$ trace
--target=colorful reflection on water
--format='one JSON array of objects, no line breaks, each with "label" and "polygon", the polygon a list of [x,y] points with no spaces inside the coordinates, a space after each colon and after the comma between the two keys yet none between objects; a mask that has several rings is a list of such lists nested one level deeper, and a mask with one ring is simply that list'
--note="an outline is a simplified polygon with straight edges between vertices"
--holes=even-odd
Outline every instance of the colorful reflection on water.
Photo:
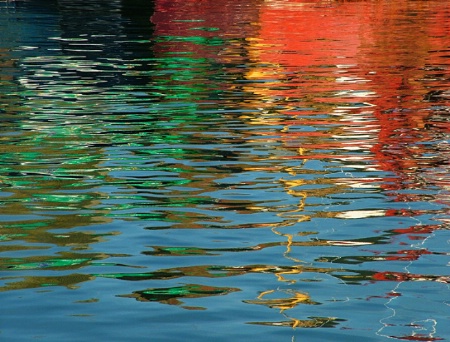
[{"label": "colorful reflection on water", "polygon": [[0,1],[0,141],[0,295],[2,303],[0,337],[8,341],[40,340],[51,341],[109,340],[114,341],[225,341],[255,338],[262,341],[449,340],[449,195],[450,5],[442,1],[249,0],[199,1],[174,0],[48,1]]}]

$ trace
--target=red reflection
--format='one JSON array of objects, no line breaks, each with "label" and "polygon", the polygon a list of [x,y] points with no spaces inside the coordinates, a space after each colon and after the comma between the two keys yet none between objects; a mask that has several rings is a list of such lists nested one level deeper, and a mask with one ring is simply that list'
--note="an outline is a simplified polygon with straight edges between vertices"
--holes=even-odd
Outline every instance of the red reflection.
[{"label": "red reflection", "polygon": [[398,234],[429,234],[433,233],[433,232],[438,229],[442,229],[440,225],[417,225],[402,229],[397,229],[391,230],[394,232]]},{"label": "red reflection", "polygon": [[396,260],[407,261],[411,261],[419,259],[420,256],[426,254],[434,254],[425,249],[420,249],[422,250],[401,250],[396,252],[397,255],[393,256],[389,256],[385,257],[385,260]]},{"label": "red reflection", "polygon": [[222,0],[219,5],[217,1],[211,0],[193,1],[179,0],[155,0],[155,13],[150,20],[155,24],[155,37],[166,38],[166,43],[160,43],[154,48],[157,54],[164,52],[179,52],[185,54],[189,52],[194,52],[196,57],[221,59],[220,53],[224,46],[220,44],[220,40],[213,41],[218,37],[228,40],[232,38],[239,38],[252,35],[257,28],[254,24],[258,21],[258,4],[263,0],[252,0],[243,2],[239,0]]},{"label": "red reflection", "polygon": [[422,240],[426,239],[429,235],[435,232],[437,230],[442,229],[444,228],[440,225],[414,225],[407,228],[400,228],[391,230],[391,232],[397,235],[405,235],[411,240]]},{"label": "red reflection", "polygon": [[445,340],[442,338],[436,337],[432,337],[424,335],[418,334],[419,335],[403,336],[390,336],[393,338],[402,340],[419,341],[434,341]]},{"label": "red reflection", "polygon": [[[347,60],[351,56],[355,56],[362,38],[358,31],[366,10],[364,6],[347,3],[339,7],[339,11],[347,13],[352,19],[352,26],[347,22],[348,18],[335,14],[336,7],[325,7],[311,6],[311,2],[295,0],[281,2],[273,1],[267,1],[261,9],[259,38],[266,48],[262,49],[258,52],[260,61],[279,64],[286,68],[291,68],[299,70],[316,66],[336,65],[340,62],[350,63],[355,60]],[[324,1],[317,1],[315,3],[324,3]],[[328,0],[326,3],[331,4]]]},{"label": "red reflection", "polygon": [[[436,140],[437,129],[429,129],[432,113],[429,102],[425,101],[427,90],[443,84],[436,80],[437,69],[442,63],[442,54],[437,52],[448,48],[448,37],[450,33],[448,18],[449,5],[441,2],[416,2],[402,1],[390,2],[389,6],[386,1],[379,1],[373,5],[365,25],[371,33],[371,41],[362,48],[358,57],[358,62],[363,68],[367,78],[371,81],[371,88],[379,95],[372,100],[376,106],[375,115],[381,126],[377,143],[372,149],[382,169],[396,174],[398,179],[386,187],[393,190],[405,188],[420,188],[424,186],[420,173],[422,169],[437,166],[443,162],[439,157],[424,157],[428,154],[437,154],[427,142]],[[407,25],[401,23],[410,18]],[[383,26],[378,25],[383,21]]]},{"label": "red reflection", "polygon": [[[240,37],[247,36],[255,30],[250,27],[258,20],[258,4],[262,1],[256,0],[243,2],[239,0],[228,0],[222,1],[219,6],[217,1],[211,0],[194,1],[178,0],[155,0],[155,12],[151,19],[156,25],[156,36],[199,36],[210,37],[219,35]],[[214,29],[209,32],[205,31],[196,32],[200,27]]]},{"label": "red reflection", "polygon": [[403,281],[435,281],[445,283],[450,283],[450,277],[444,277],[432,276],[416,274],[397,272],[392,272],[386,271],[388,272],[378,272],[373,274],[372,277],[374,280],[381,281],[396,281],[394,282]]},{"label": "red reflection", "polygon": [[[376,143],[369,148],[377,160],[377,167],[396,174],[394,181],[384,184],[387,189],[417,188],[423,185],[415,172],[425,167],[432,167],[444,161],[434,158],[424,158],[425,154],[434,152],[426,142],[435,140],[436,132],[427,129],[431,114],[428,103],[424,98],[426,90],[439,82],[432,81],[431,75],[438,73],[428,66],[439,66],[442,62],[442,52],[446,51],[450,32],[448,19],[449,5],[436,2],[384,1],[373,2],[359,1],[319,1],[311,2],[292,0],[288,1],[268,1],[261,7],[259,39],[250,53],[253,57],[261,62],[279,66],[276,72],[289,78],[281,84],[291,89],[261,90],[266,96],[297,97],[305,90],[315,93],[314,103],[336,103],[337,99],[324,96],[323,92],[350,88],[354,91],[369,90],[376,94],[369,102],[374,105],[372,121],[367,123],[367,131],[372,124],[379,126]],[[313,144],[301,147],[318,149],[325,148],[334,149],[343,147],[342,143],[323,141],[329,132],[311,132],[319,135]],[[339,68],[341,64],[352,70],[352,79],[340,84],[338,69],[332,78],[326,67]],[[328,76],[311,83],[301,76],[313,70],[316,75],[322,73]],[[321,159],[331,157],[326,153],[297,156],[302,159],[308,158]],[[450,125],[446,123],[434,123],[447,132]],[[408,16],[412,18],[408,25],[400,25]],[[346,124],[352,125],[350,110]],[[441,96],[442,101],[448,105],[448,97]],[[338,159],[346,159],[340,155],[333,155]],[[274,78],[271,73],[265,78]],[[302,137],[306,137],[307,133],[301,132]],[[289,132],[289,139],[295,137]],[[294,111],[289,114],[302,114]],[[318,10],[318,4],[324,5]]]}]

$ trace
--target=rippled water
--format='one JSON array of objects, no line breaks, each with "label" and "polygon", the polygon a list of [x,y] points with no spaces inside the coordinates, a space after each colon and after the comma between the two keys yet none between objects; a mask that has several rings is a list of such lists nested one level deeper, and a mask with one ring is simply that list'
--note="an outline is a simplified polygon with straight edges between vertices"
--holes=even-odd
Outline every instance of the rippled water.
[{"label": "rippled water", "polygon": [[450,340],[449,312],[450,96],[450,4],[441,0],[356,1],[246,0],[162,0],[56,1],[0,1],[0,301],[0,337],[2,341],[319,341]]}]

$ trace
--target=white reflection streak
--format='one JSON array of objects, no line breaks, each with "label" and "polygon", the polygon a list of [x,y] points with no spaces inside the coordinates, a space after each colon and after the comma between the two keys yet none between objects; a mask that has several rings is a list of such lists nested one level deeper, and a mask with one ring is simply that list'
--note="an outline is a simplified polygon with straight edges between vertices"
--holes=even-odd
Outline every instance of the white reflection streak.
[{"label": "white reflection streak", "polygon": [[[431,338],[436,332],[437,321],[434,319],[425,319],[427,320],[423,320],[413,321],[412,324],[413,325],[421,326],[417,323],[424,322],[424,323],[431,322],[432,324],[430,328],[431,329],[428,329],[425,327],[418,328],[419,331],[424,331],[422,330],[428,331],[426,330],[431,330],[432,331],[428,334]],[[413,332],[413,337],[416,333],[417,332]]]},{"label": "white reflection streak", "polygon": [[[394,300],[398,298],[397,296],[394,296],[389,299],[387,303],[384,304],[385,307],[393,313],[390,316],[383,318],[379,321],[382,325],[382,326],[376,333],[376,335],[388,338],[394,339],[395,337],[390,336],[382,333],[382,331],[387,327],[392,325],[384,322],[396,316],[396,310],[388,305]],[[394,293],[398,293],[398,289],[403,282],[399,282],[394,288],[391,292]]]},{"label": "white reflection streak", "polygon": [[336,215],[336,217],[346,219],[358,219],[372,217],[378,217],[385,216],[386,214],[386,210],[355,210],[353,211],[349,211],[341,212]]},{"label": "white reflection streak", "polygon": [[[432,338],[437,331],[436,327],[438,322],[435,319],[429,318],[421,320],[412,321],[407,325],[416,328],[411,332],[411,336],[415,336],[419,331],[423,338],[424,332],[428,332],[428,337]],[[396,310],[390,305],[392,302],[401,297],[393,296],[383,305],[392,312],[392,315],[381,319],[379,321],[383,326],[377,331],[376,335],[392,339],[399,339],[395,336],[391,336],[381,333],[385,328],[393,325],[386,322],[390,319],[396,316]],[[426,238],[415,244],[411,244],[410,247],[417,249],[422,249],[425,242],[431,238],[436,236],[435,232],[429,234]],[[401,281],[396,285],[392,291],[394,293],[399,292],[398,290],[401,285],[404,281]],[[432,322],[432,326],[428,328],[423,325],[417,324],[421,322]],[[411,274],[408,268],[413,264],[412,259],[404,269],[406,273]],[[417,221],[419,225],[424,224],[418,218],[411,216],[410,218]],[[450,304],[444,302],[445,306]],[[450,289],[450,285],[446,284],[449,289]],[[434,217],[438,220],[440,218]]]}]

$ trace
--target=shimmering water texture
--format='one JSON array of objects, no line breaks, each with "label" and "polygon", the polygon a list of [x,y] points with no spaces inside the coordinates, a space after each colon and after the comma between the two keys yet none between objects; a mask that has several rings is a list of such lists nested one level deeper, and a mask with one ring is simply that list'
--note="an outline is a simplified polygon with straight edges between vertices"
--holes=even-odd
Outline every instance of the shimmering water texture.
[{"label": "shimmering water texture", "polygon": [[108,0],[0,1],[0,340],[5,341],[309,341],[450,341],[449,250],[450,160],[450,2],[441,0],[308,0]]}]

